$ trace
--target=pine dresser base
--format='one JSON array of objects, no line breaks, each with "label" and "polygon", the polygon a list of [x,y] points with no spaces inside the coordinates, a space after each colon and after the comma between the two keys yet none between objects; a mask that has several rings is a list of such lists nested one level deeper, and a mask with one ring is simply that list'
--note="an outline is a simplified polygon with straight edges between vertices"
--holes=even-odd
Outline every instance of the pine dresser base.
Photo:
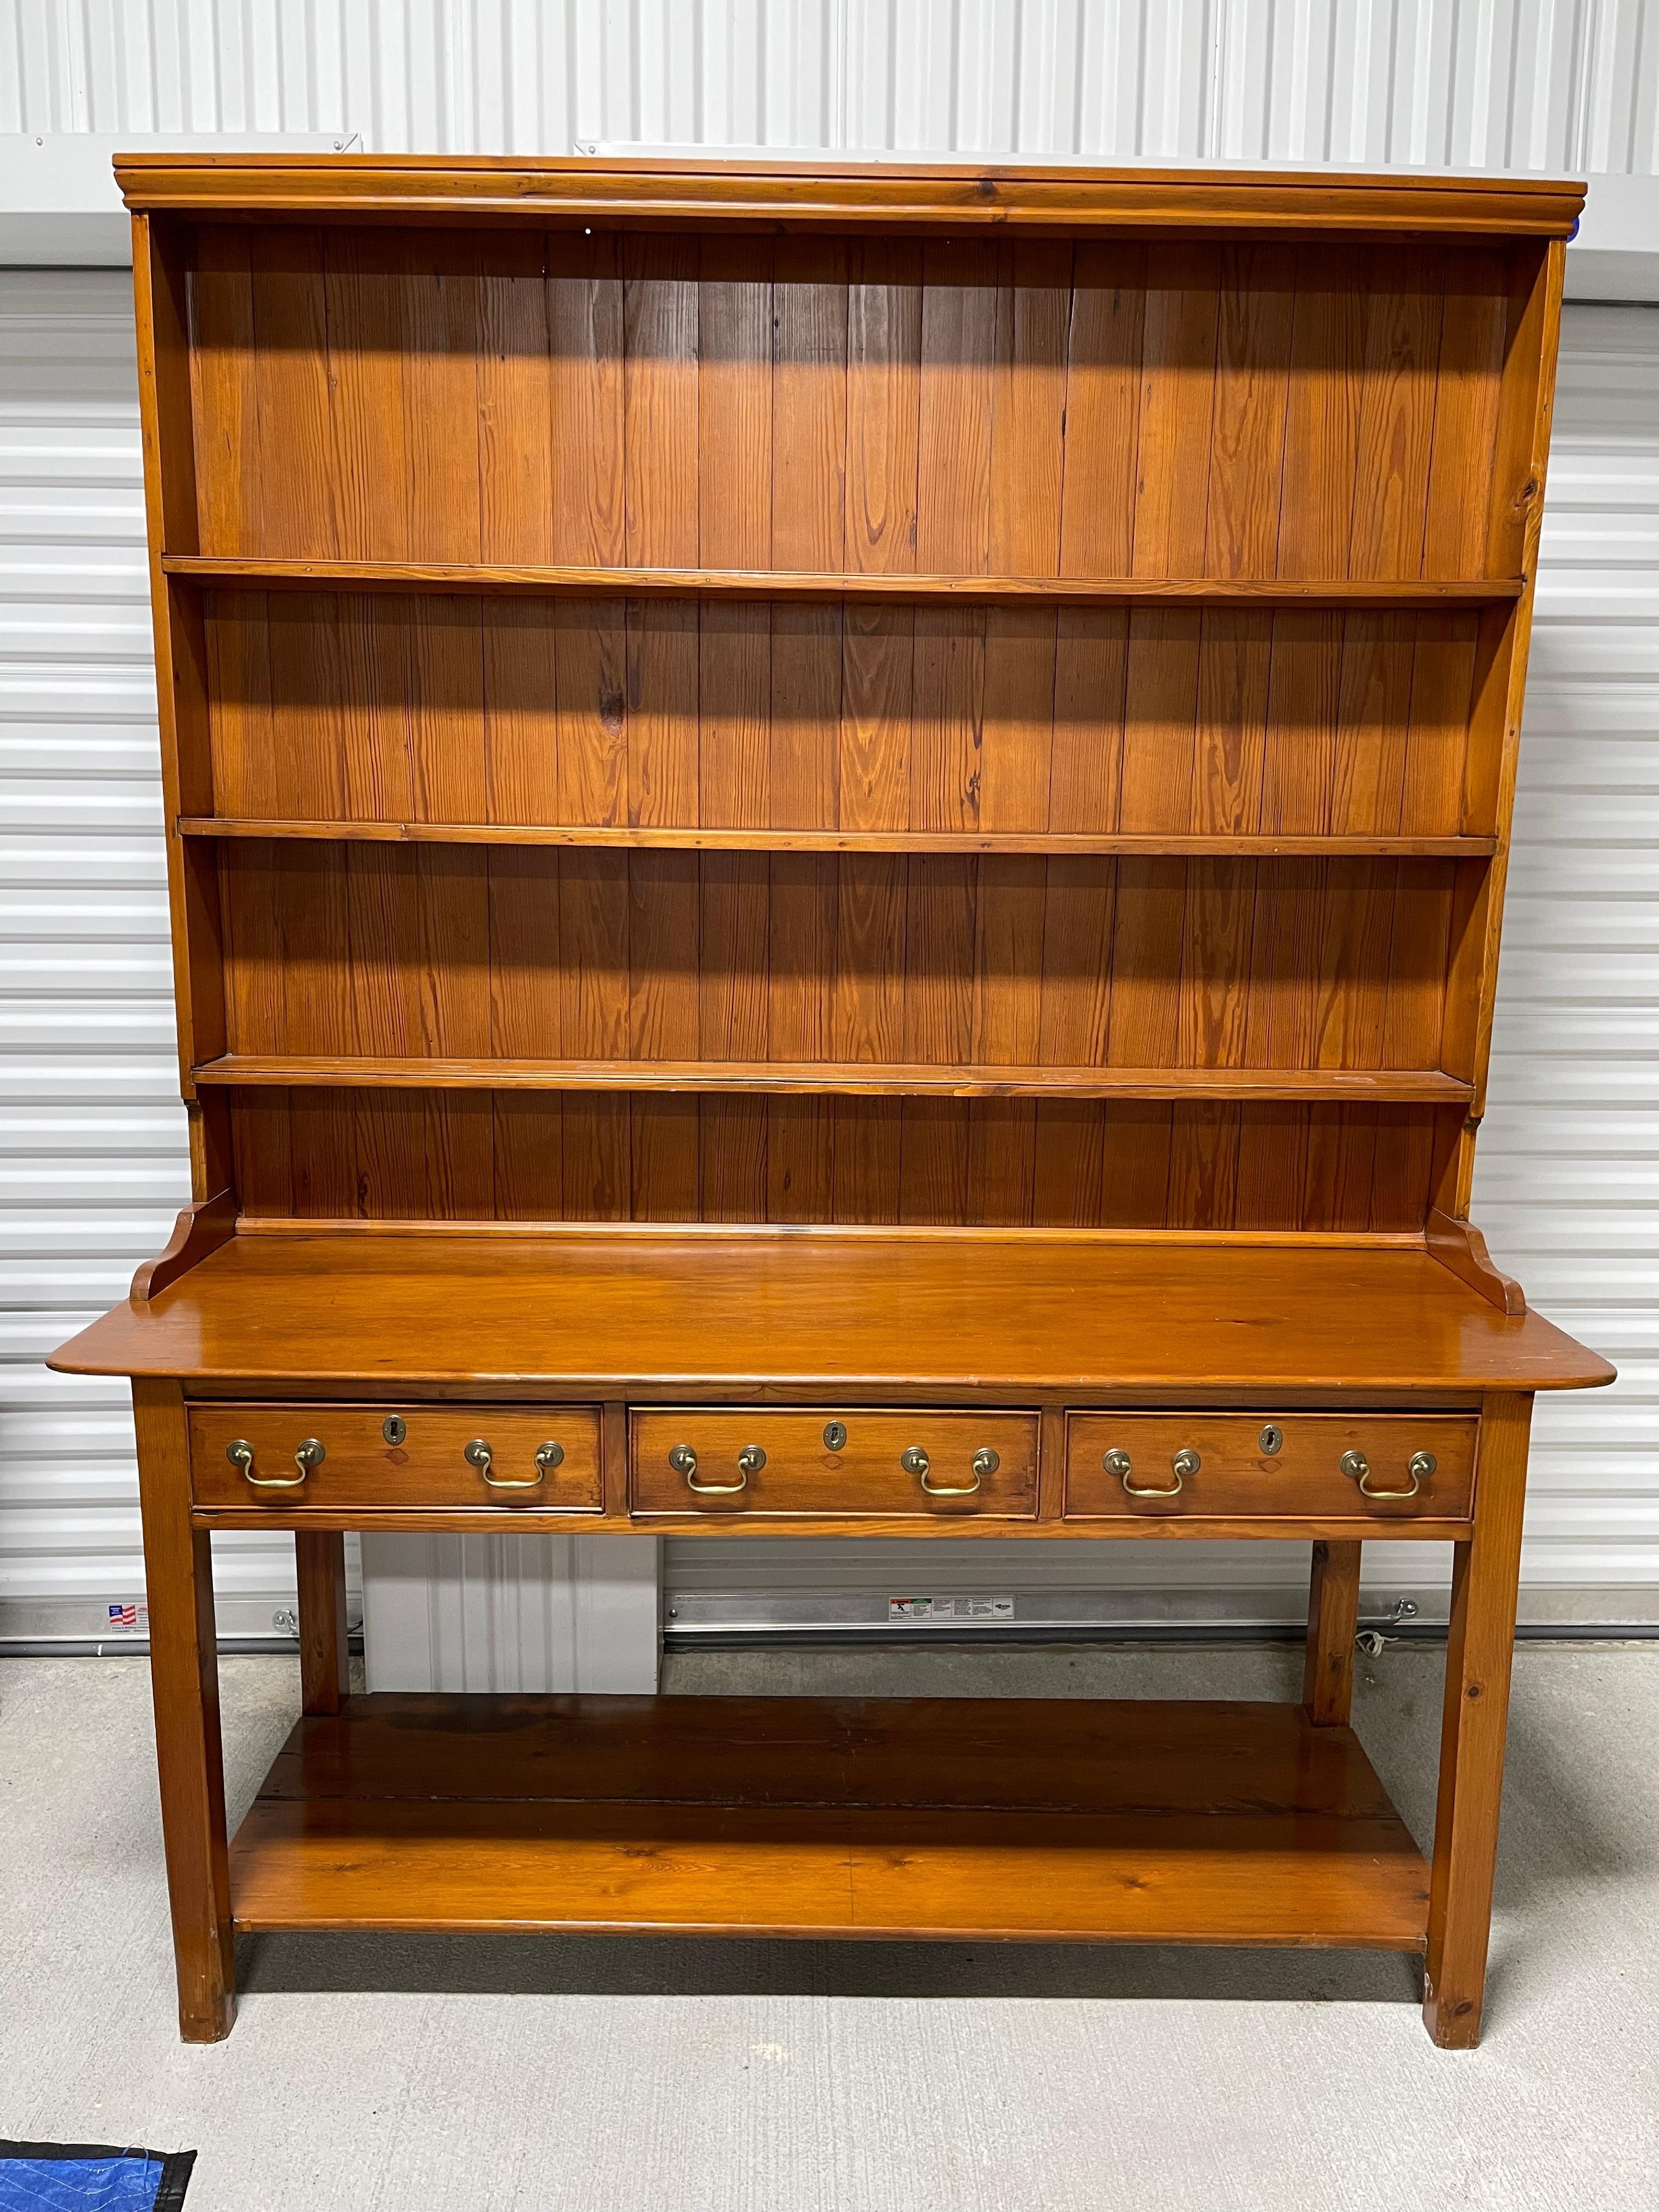
[{"label": "pine dresser base", "polygon": [[[184,2035],[212,2040],[232,2024],[235,1934],[276,1928],[501,1929],[1368,1947],[1422,1954],[1430,2033],[1447,2046],[1477,2039],[1487,1942],[1532,1392],[1603,1370],[1540,1317],[1499,1314],[1422,1250],[1354,1253],[981,1238],[703,1237],[662,1234],[514,1240],[487,1288],[463,1239],[242,1236],[64,1349],[63,1364],[134,1370],[159,1749]],[[495,1529],[529,1528],[1313,1542],[1306,1668],[1301,1705],[348,1695],[343,1532],[349,1528]],[[1438,1811],[1430,1863],[1395,1814],[1348,1724],[1362,1541],[1379,1535],[1455,1544]],[[292,1528],[298,1558],[304,1713],[234,1838],[227,1838],[216,1681],[210,1532],[256,1526]],[[969,1303],[1014,1318],[979,1331],[980,1373],[942,1382]],[[689,1305],[674,1291],[696,1265],[704,1294]],[[821,1295],[832,1280],[851,1297],[835,1322]],[[1048,1358],[1016,1376],[1034,1328]]]}]

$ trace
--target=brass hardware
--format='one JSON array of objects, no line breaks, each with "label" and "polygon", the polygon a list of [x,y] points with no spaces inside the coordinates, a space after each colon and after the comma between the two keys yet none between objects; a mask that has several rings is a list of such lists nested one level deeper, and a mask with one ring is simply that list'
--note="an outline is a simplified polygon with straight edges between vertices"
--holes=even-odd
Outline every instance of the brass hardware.
[{"label": "brass hardware", "polygon": [[763,1469],[767,1462],[767,1455],[763,1448],[756,1444],[749,1444],[740,1449],[738,1458],[738,1468],[744,1476],[758,1473]]},{"label": "brass hardware", "polygon": [[832,1419],[825,1425],[823,1432],[823,1442],[827,1449],[838,1454],[845,1446],[848,1437],[846,1425],[838,1419]]},{"label": "brass hardware", "polygon": [[226,1446],[226,1457],[240,1470],[246,1480],[254,1486],[279,1488],[299,1487],[325,1456],[325,1448],[317,1438],[304,1439],[294,1455],[298,1472],[295,1477],[260,1477],[253,1473],[254,1457],[252,1449],[246,1439],[237,1438]]},{"label": "brass hardware", "polygon": [[1370,1470],[1364,1455],[1357,1451],[1345,1452],[1340,1463],[1342,1471],[1356,1479],[1360,1494],[1372,1499],[1402,1499],[1415,1497],[1421,1489],[1423,1480],[1435,1471],[1437,1462],[1434,1455],[1420,1451],[1413,1455],[1408,1464],[1408,1486],[1383,1488],[1374,1486],[1369,1480]]},{"label": "brass hardware", "polygon": [[1189,1448],[1182,1448],[1173,1457],[1172,1467],[1178,1480],[1198,1474],[1201,1466],[1200,1455]]},{"label": "brass hardware", "polygon": [[537,1486],[542,1479],[540,1474],[524,1480],[495,1477],[490,1471],[493,1462],[493,1449],[486,1439],[474,1438],[465,1445],[463,1454],[464,1459],[478,1472],[488,1486],[508,1489],[521,1489]]},{"label": "brass hardware", "polygon": [[544,1475],[562,1465],[565,1457],[564,1447],[556,1440],[548,1440],[539,1447],[535,1455],[535,1463]]},{"label": "brass hardware", "polygon": [[731,1494],[744,1489],[747,1483],[747,1471],[742,1471],[737,1482],[731,1485],[700,1482],[696,1479],[697,1456],[694,1448],[685,1444],[678,1444],[670,1449],[667,1456],[671,1468],[684,1476],[689,1487],[698,1494]]},{"label": "brass hardware", "polygon": [[1176,1496],[1183,1487],[1183,1477],[1180,1463],[1182,1458],[1193,1455],[1179,1454],[1174,1464],[1175,1480],[1170,1486],[1139,1486],[1132,1481],[1133,1462],[1127,1453],[1114,1447],[1103,1456],[1103,1468],[1120,1480],[1127,1495],[1137,1498],[1167,1498]]},{"label": "brass hardware", "polygon": [[407,1429],[405,1420],[398,1415],[391,1414],[383,1420],[381,1431],[384,1441],[390,1446],[399,1447],[406,1441]]},{"label": "brass hardware", "polygon": [[559,1465],[564,1455],[562,1447],[556,1442],[544,1443],[535,1455],[536,1474],[526,1479],[496,1478],[492,1473],[493,1450],[487,1440],[475,1437],[464,1447],[464,1459],[478,1471],[488,1486],[507,1490],[526,1490],[539,1486],[550,1468]]},{"label": "brass hardware", "polygon": [[1279,1425],[1270,1422],[1262,1426],[1258,1439],[1259,1450],[1266,1456],[1276,1456],[1282,1449],[1284,1438],[1282,1428]]},{"label": "brass hardware", "polygon": [[1000,1462],[999,1455],[988,1447],[981,1447],[975,1455],[971,1463],[972,1480],[965,1485],[933,1484],[929,1479],[930,1460],[925,1449],[913,1445],[902,1455],[902,1466],[917,1475],[922,1490],[930,1496],[951,1497],[971,1494],[980,1489],[983,1474],[994,1471]]}]

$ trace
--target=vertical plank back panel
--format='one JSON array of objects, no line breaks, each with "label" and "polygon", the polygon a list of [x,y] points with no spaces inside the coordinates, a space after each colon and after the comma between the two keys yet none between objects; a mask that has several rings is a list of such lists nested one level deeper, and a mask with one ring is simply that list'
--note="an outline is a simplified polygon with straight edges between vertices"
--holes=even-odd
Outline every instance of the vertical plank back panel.
[{"label": "vertical plank back panel", "polygon": [[[200,807],[255,822],[637,832],[638,848],[304,841],[202,847],[203,966],[222,965],[226,1048],[263,1054],[915,1067],[1483,1072],[1503,859],[1225,851],[1225,842],[1505,836],[1526,607],[1348,609],[1297,604],[1102,606],[507,595],[474,591],[203,590],[177,583],[180,649],[200,666]],[[1264,583],[1423,582],[1523,574],[1535,526],[1555,263],[1527,243],[881,231],[645,230],[335,222],[208,226],[189,235],[185,410],[193,484],[172,550],[295,560]],[[1468,1194],[1455,1108],[1336,1100],[861,1097],[581,1091],[377,1093],[277,1084],[223,1105],[245,1206],[319,1218],[682,1218],[1395,1231]],[[797,834],[963,836],[983,850],[792,851]],[[1064,839],[1218,840],[1209,853],[1079,854]],[[751,848],[696,853],[651,845],[659,830],[740,832]]]}]

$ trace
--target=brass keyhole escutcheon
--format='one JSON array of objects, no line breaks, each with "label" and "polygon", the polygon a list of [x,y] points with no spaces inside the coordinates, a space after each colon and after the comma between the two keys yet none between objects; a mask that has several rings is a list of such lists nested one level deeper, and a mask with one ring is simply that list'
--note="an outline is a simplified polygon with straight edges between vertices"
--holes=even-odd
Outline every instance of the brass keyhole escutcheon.
[{"label": "brass keyhole escutcheon", "polygon": [[847,1425],[840,1419],[832,1419],[826,1423],[823,1431],[823,1443],[828,1450],[837,1453],[844,1449],[848,1437]]},{"label": "brass keyhole escutcheon", "polygon": [[1283,1429],[1277,1424],[1270,1422],[1263,1425],[1258,1437],[1258,1449],[1264,1456],[1275,1456],[1280,1452],[1284,1440]]},{"label": "brass keyhole escutcheon", "polygon": [[402,1445],[406,1441],[407,1432],[406,1421],[400,1416],[392,1413],[383,1420],[381,1432],[385,1443],[395,1448]]}]

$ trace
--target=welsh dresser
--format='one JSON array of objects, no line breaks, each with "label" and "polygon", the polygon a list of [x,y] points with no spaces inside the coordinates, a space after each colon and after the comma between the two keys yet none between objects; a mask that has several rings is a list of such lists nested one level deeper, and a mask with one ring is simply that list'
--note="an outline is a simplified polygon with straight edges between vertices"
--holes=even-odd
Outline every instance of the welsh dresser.
[{"label": "welsh dresser", "polygon": [[[1528,1309],[1467,1218],[1487,1059],[1563,277],[1579,186],[1514,178],[222,155],[128,157],[179,1042],[196,1194],[166,1251],[53,1364],[134,1382],[166,1850],[185,2037],[228,2032],[237,1932],[280,1928],[583,1929],[1381,1947],[1423,1954],[1431,2034],[1470,2045],[1480,2021],[1533,1395],[1610,1380],[1610,1368]],[[1304,1698],[1274,1704],[421,1698],[347,1694],[343,1532],[511,1528],[1312,1543]],[[1348,1726],[1362,1542],[1382,1535],[1455,1547],[1438,1807],[1425,1861]],[[225,1832],[210,1538],[256,1527],[295,1534],[304,1714],[234,1840]]]}]

